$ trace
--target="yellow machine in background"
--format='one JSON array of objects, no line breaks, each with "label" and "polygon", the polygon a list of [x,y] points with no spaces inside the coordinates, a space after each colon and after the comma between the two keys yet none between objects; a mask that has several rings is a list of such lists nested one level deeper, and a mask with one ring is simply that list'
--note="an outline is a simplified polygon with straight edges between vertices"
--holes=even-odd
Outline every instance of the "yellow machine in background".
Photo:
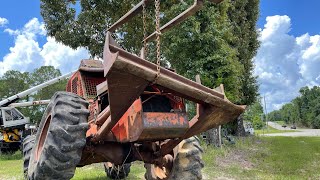
[{"label": "yellow machine in background", "polygon": [[2,141],[3,139],[3,141],[8,143],[13,142],[18,142],[22,139],[21,138],[20,139],[21,135],[19,131],[19,129],[15,129],[11,130],[0,130],[1,133],[3,137]]}]

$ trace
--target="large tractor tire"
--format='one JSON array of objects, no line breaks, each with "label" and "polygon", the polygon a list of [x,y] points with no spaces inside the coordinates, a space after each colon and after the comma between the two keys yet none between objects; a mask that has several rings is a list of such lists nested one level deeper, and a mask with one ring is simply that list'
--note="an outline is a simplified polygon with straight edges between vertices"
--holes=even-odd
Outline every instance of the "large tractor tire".
[{"label": "large tractor tire", "polygon": [[201,171],[204,166],[202,159],[202,155],[203,151],[200,145],[198,137],[192,137],[187,139],[186,139],[179,143],[179,145],[174,148],[174,155],[172,163],[169,170],[164,167],[160,167],[152,164],[145,164],[146,171],[145,176],[146,180],[202,180],[202,175]]},{"label": "large tractor tire", "polygon": [[23,165],[24,177],[27,178],[28,169],[30,157],[31,156],[31,152],[33,148],[35,143],[36,135],[30,135],[26,137],[23,141],[23,146],[22,150],[23,154]]},{"label": "large tractor tire", "polygon": [[111,163],[107,162],[108,163],[104,163],[105,173],[106,171],[107,177],[109,177],[111,179],[125,179],[128,175],[130,172],[131,163],[127,163],[122,166],[120,165],[115,165]]},{"label": "large tractor tire", "polygon": [[88,103],[82,98],[74,94],[66,92],[57,92],[52,98],[42,118],[36,137],[34,147],[31,154],[28,169],[28,179],[32,180],[53,179],[65,180],[70,179],[74,176],[76,166],[80,161],[83,149],[86,143],[86,132],[88,128],[87,120],[89,113],[87,109]]}]

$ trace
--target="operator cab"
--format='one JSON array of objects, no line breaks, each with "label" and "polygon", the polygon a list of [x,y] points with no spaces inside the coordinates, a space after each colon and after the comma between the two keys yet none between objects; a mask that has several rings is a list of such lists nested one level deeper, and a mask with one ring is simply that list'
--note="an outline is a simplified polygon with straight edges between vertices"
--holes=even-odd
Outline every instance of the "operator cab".
[{"label": "operator cab", "polygon": [[23,114],[15,108],[9,107],[1,107],[0,110],[0,127],[3,128],[7,128],[19,126],[19,125],[24,126],[25,124],[29,124],[30,121],[29,118],[23,116]]}]

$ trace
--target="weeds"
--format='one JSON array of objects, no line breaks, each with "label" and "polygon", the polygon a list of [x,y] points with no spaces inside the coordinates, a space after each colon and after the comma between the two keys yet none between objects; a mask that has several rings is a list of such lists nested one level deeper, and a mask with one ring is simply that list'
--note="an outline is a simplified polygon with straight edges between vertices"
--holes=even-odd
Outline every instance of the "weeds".
[{"label": "weeds", "polygon": [[12,154],[11,153],[7,154],[0,154],[0,160],[4,161],[5,160],[18,160],[22,159],[22,155],[21,151],[18,151]]}]

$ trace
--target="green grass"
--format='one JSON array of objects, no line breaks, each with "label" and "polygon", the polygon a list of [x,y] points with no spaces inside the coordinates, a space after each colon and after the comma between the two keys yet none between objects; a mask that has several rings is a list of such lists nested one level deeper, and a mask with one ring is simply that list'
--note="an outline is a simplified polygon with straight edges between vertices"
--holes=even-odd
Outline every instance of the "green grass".
[{"label": "green grass", "polygon": [[300,132],[296,130],[279,130],[274,128],[270,126],[269,125],[267,129],[256,130],[254,131],[256,135],[257,134],[258,135],[263,134],[267,134],[278,133],[293,132]]},{"label": "green grass", "polygon": [[[221,148],[215,148],[202,144],[204,151],[203,158],[205,165],[203,172],[204,179],[279,179],[320,179],[320,145],[320,137],[255,137],[236,139],[236,144],[232,145],[225,145]],[[22,179],[22,166],[21,153],[19,152],[12,156],[4,155],[0,155],[0,179]],[[74,180],[80,180],[107,179],[102,164],[93,164],[95,165],[86,166],[82,168],[77,168]],[[143,163],[139,162],[135,162],[132,166],[128,180],[144,179],[144,171]]]},{"label": "green grass", "polygon": [[[318,171],[320,167],[319,161],[320,155],[320,138],[318,137],[280,137],[276,138],[266,138],[266,144],[268,147],[269,151],[263,161],[256,161],[262,171],[267,172],[272,172],[275,176],[280,178],[301,179],[320,179],[320,172]],[[257,160],[259,160],[259,153],[253,156]]]},{"label": "green grass", "polygon": [[20,151],[19,151],[12,155],[5,155],[1,154],[0,157],[0,179],[9,179],[7,180],[16,179],[23,179],[22,160],[22,155]]},{"label": "green grass", "polygon": [[[0,155],[0,180],[4,179],[9,180],[18,180],[23,179],[23,171],[22,167],[23,163],[22,159],[22,155],[20,151],[19,151],[14,154],[10,155],[11,154],[4,154]],[[102,163],[97,163],[99,164],[95,164],[76,169],[76,171],[75,176],[71,179],[74,180],[107,180],[103,165]],[[130,173],[127,179],[128,180],[134,180],[143,179],[145,170],[142,162],[134,162],[132,166],[131,165]]]},{"label": "green grass", "polygon": [[206,164],[204,169],[205,175],[211,179],[229,178],[230,179],[301,179],[320,179],[320,173],[319,171],[320,165],[319,161],[320,157],[320,137],[255,137],[238,140],[236,145],[222,148],[217,150],[212,148],[206,148],[204,157]]}]

